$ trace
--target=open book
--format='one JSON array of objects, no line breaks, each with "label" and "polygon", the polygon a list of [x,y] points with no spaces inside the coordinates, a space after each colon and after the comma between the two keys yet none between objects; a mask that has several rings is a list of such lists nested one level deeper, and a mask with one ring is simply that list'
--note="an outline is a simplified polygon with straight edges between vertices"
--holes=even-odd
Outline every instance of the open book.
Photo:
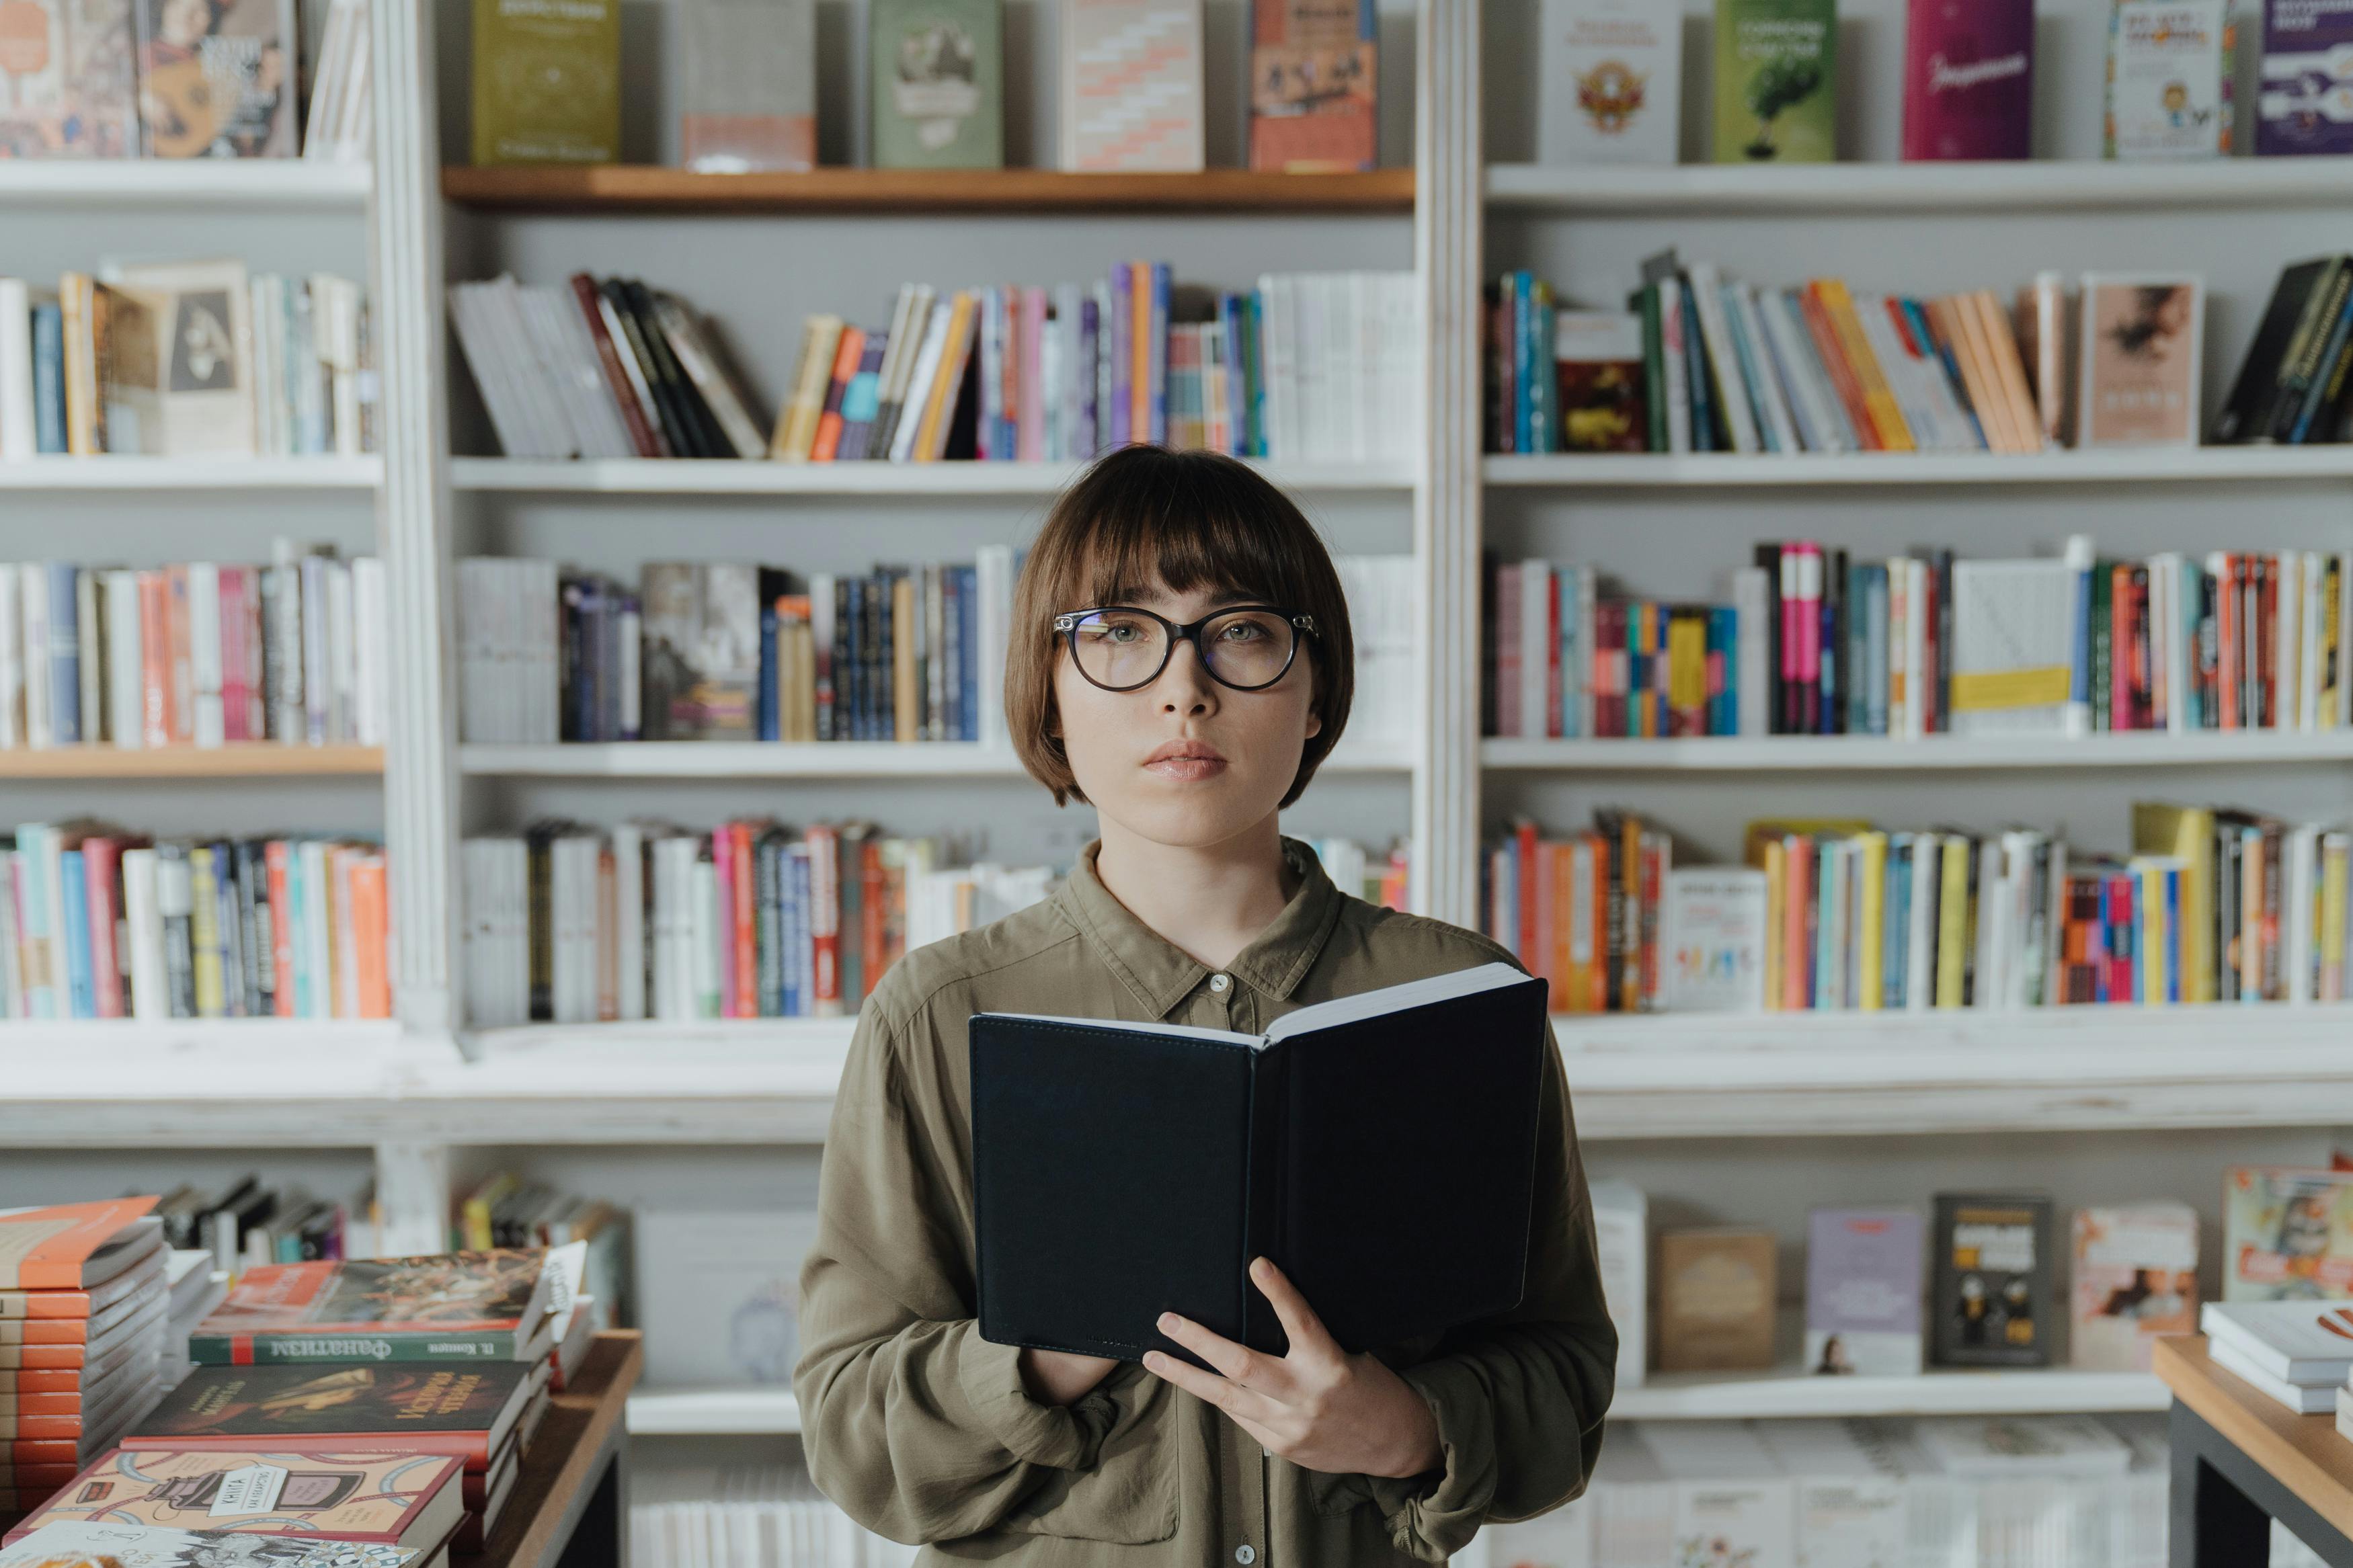
[{"label": "open book", "polygon": [[1175,1310],[1227,1337],[1278,1355],[1288,1346],[1271,1306],[1246,1274],[1252,1257],[1270,1256],[1346,1350],[1363,1351],[1510,1309],[1521,1299],[1525,1267],[1546,1004],[1546,984],[1504,963],[1494,963],[1298,1008],[1259,1035],[1169,1024],[982,1012],[969,1020],[981,1334],[987,1341],[1138,1360],[1152,1347],[1200,1363],[1154,1327],[1161,1310]]}]

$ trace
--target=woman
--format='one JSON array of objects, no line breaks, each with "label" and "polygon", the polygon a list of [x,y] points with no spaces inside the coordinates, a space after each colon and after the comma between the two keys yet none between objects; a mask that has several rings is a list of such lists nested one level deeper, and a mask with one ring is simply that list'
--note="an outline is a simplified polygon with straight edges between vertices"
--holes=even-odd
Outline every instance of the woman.
[{"label": "woman", "polygon": [[[1345,1354],[1269,1259],[1250,1270],[1286,1329],[1287,1354],[1260,1356],[1173,1315],[1160,1329],[1219,1370],[1208,1373],[1154,1351],[1141,1363],[989,1343],[976,1335],[966,1022],[975,1011],[1016,1010],[1258,1030],[1298,1005],[1513,956],[1487,937],[1343,895],[1307,847],[1277,828],[1345,728],[1352,689],[1352,642],[1340,584],[1321,541],[1294,506],[1243,464],[1138,447],[1104,458],[1058,502],[1029,552],[1015,593],[1006,679],[1008,721],[1024,765],[1063,803],[1092,805],[1101,829],[1051,899],[995,923],[906,954],[861,1008],[822,1159],[818,1239],[803,1269],[797,1394],[812,1477],[852,1517],[893,1540],[931,1543],[917,1561],[1299,1568],[1444,1561],[1486,1521],[1527,1518],[1577,1495],[1589,1473],[1612,1389],[1616,1336],[1603,1308],[1588,1197],[1557,1050],[1546,1049],[1525,1294],[1512,1312],[1370,1352]],[[1415,1268],[1414,1237],[1398,1237],[1397,1267]]]}]

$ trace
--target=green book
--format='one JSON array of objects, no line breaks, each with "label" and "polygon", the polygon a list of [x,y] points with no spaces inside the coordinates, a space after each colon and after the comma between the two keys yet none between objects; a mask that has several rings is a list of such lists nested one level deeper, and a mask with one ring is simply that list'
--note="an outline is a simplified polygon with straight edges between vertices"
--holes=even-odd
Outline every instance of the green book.
[{"label": "green book", "polygon": [[872,165],[884,168],[998,168],[1004,164],[1002,0],[872,0],[869,9]]},{"label": "green book", "polygon": [[472,160],[475,165],[612,163],[619,157],[619,0],[474,0]]},{"label": "green book", "polygon": [[1714,155],[1716,163],[1820,163],[1835,161],[1835,79],[1837,21],[1835,0],[1715,0]]}]

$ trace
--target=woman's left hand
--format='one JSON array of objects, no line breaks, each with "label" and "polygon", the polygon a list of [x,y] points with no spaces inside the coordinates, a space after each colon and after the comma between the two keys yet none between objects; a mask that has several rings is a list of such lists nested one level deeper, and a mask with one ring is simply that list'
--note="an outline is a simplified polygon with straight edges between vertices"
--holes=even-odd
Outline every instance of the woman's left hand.
[{"label": "woman's left hand", "polygon": [[1440,1467],[1444,1459],[1435,1416],[1426,1400],[1377,1356],[1344,1352],[1290,1281],[1263,1256],[1250,1266],[1252,1281],[1271,1304],[1289,1339],[1289,1354],[1279,1357],[1261,1353],[1170,1311],[1157,1321],[1161,1331],[1218,1369],[1209,1373],[1156,1351],[1145,1352],[1145,1369],[1219,1407],[1268,1450],[1308,1469],[1405,1479]]}]

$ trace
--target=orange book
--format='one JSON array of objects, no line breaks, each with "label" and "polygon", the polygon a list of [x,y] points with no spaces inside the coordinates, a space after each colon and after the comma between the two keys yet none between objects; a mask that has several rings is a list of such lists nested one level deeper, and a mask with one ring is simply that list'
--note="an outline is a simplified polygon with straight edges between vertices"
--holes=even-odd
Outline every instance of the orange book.
[{"label": "orange book", "polygon": [[354,856],[351,872],[353,917],[352,942],[355,950],[357,1016],[377,1019],[391,1017],[387,968],[388,903],[385,857],[377,852]]},{"label": "orange book", "polygon": [[1556,992],[1558,984],[1555,946],[1559,928],[1556,878],[1557,841],[1539,839],[1532,869],[1535,884],[1536,915],[1532,961],[1527,966],[1531,973],[1546,981],[1549,988]]},{"label": "orange book", "polygon": [[1538,831],[1533,819],[1524,818],[1514,826],[1516,881],[1514,889],[1517,907],[1514,917],[1516,954],[1524,966],[1533,970],[1537,956],[1532,942],[1536,923],[1536,897],[1534,868],[1537,858]]},{"label": "orange book", "polygon": [[809,916],[814,994],[811,1010],[818,1016],[839,1016],[843,1011],[840,984],[839,880],[839,834],[832,825],[811,824],[806,830],[810,867],[810,904]]},{"label": "orange book", "polygon": [[1989,290],[1979,290],[1968,297],[1982,324],[2013,428],[2021,433],[2023,451],[2042,450],[2041,428],[2035,403],[2012,327],[1997,297]]},{"label": "orange book", "polygon": [[1546,844],[1546,883],[1551,911],[1550,922],[1551,937],[1546,948],[1547,968],[1541,973],[1547,983],[1549,1012],[1563,1012],[1572,1010],[1569,994],[1578,891],[1574,879],[1575,848],[1573,842],[1557,841]]},{"label": "orange book", "polygon": [[744,820],[727,824],[727,843],[733,864],[733,899],[732,923],[734,946],[735,1016],[747,1018],[761,1016],[756,915],[757,895],[754,866],[754,825]]},{"label": "orange book", "polygon": [[[81,1291],[124,1273],[162,1244],[161,1222],[148,1217],[158,1198],[147,1195],[23,1209],[0,1215],[0,1290],[11,1292],[42,1290]],[[71,1345],[76,1360],[59,1364],[79,1365],[80,1343]]]},{"label": "orange book", "polygon": [[1862,390],[1864,405],[1883,450],[1915,451],[1915,445],[1885,375],[1864,334],[1850,293],[1841,279],[1815,279],[1808,288],[1819,292],[1827,317]]},{"label": "orange book", "polygon": [[1797,290],[1796,298],[1820,363],[1864,450],[1883,449],[1863,398],[1861,384],[1847,358],[1825,306],[1811,287]]},{"label": "orange book", "polygon": [[288,881],[290,847],[284,840],[270,840],[264,848],[269,896],[272,965],[274,971],[273,1014],[280,1017],[293,1017],[296,995]]},{"label": "orange book", "polygon": [[1643,984],[1641,897],[1644,885],[1641,824],[1640,818],[1630,813],[1623,818],[1620,859],[1620,896],[1624,913],[1620,928],[1624,937],[1621,957],[1619,1010],[1630,1013],[1641,1010]]},{"label": "orange book", "polygon": [[1811,838],[1793,835],[1785,845],[1784,900],[1784,922],[1781,944],[1784,1010],[1802,1011],[1807,1008],[1813,954],[1807,927],[1812,909],[1814,847]]},{"label": "orange book", "polygon": [[857,374],[867,336],[862,330],[846,326],[841,333],[824,405],[810,454],[811,461],[834,461],[844,425],[841,407],[849,383]]},{"label": "orange book", "polygon": [[2016,435],[2010,426],[2006,399],[1994,396],[1995,383],[1976,325],[1975,312],[1962,309],[1958,297],[1942,297],[1926,301],[1926,310],[1932,326],[1948,345],[1989,451],[2008,453],[2019,450]]},{"label": "orange book", "polygon": [[169,623],[166,578],[160,571],[142,571],[137,574],[142,668],[142,740],[147,748],[171,745],[174,731],[169,651]]}]

